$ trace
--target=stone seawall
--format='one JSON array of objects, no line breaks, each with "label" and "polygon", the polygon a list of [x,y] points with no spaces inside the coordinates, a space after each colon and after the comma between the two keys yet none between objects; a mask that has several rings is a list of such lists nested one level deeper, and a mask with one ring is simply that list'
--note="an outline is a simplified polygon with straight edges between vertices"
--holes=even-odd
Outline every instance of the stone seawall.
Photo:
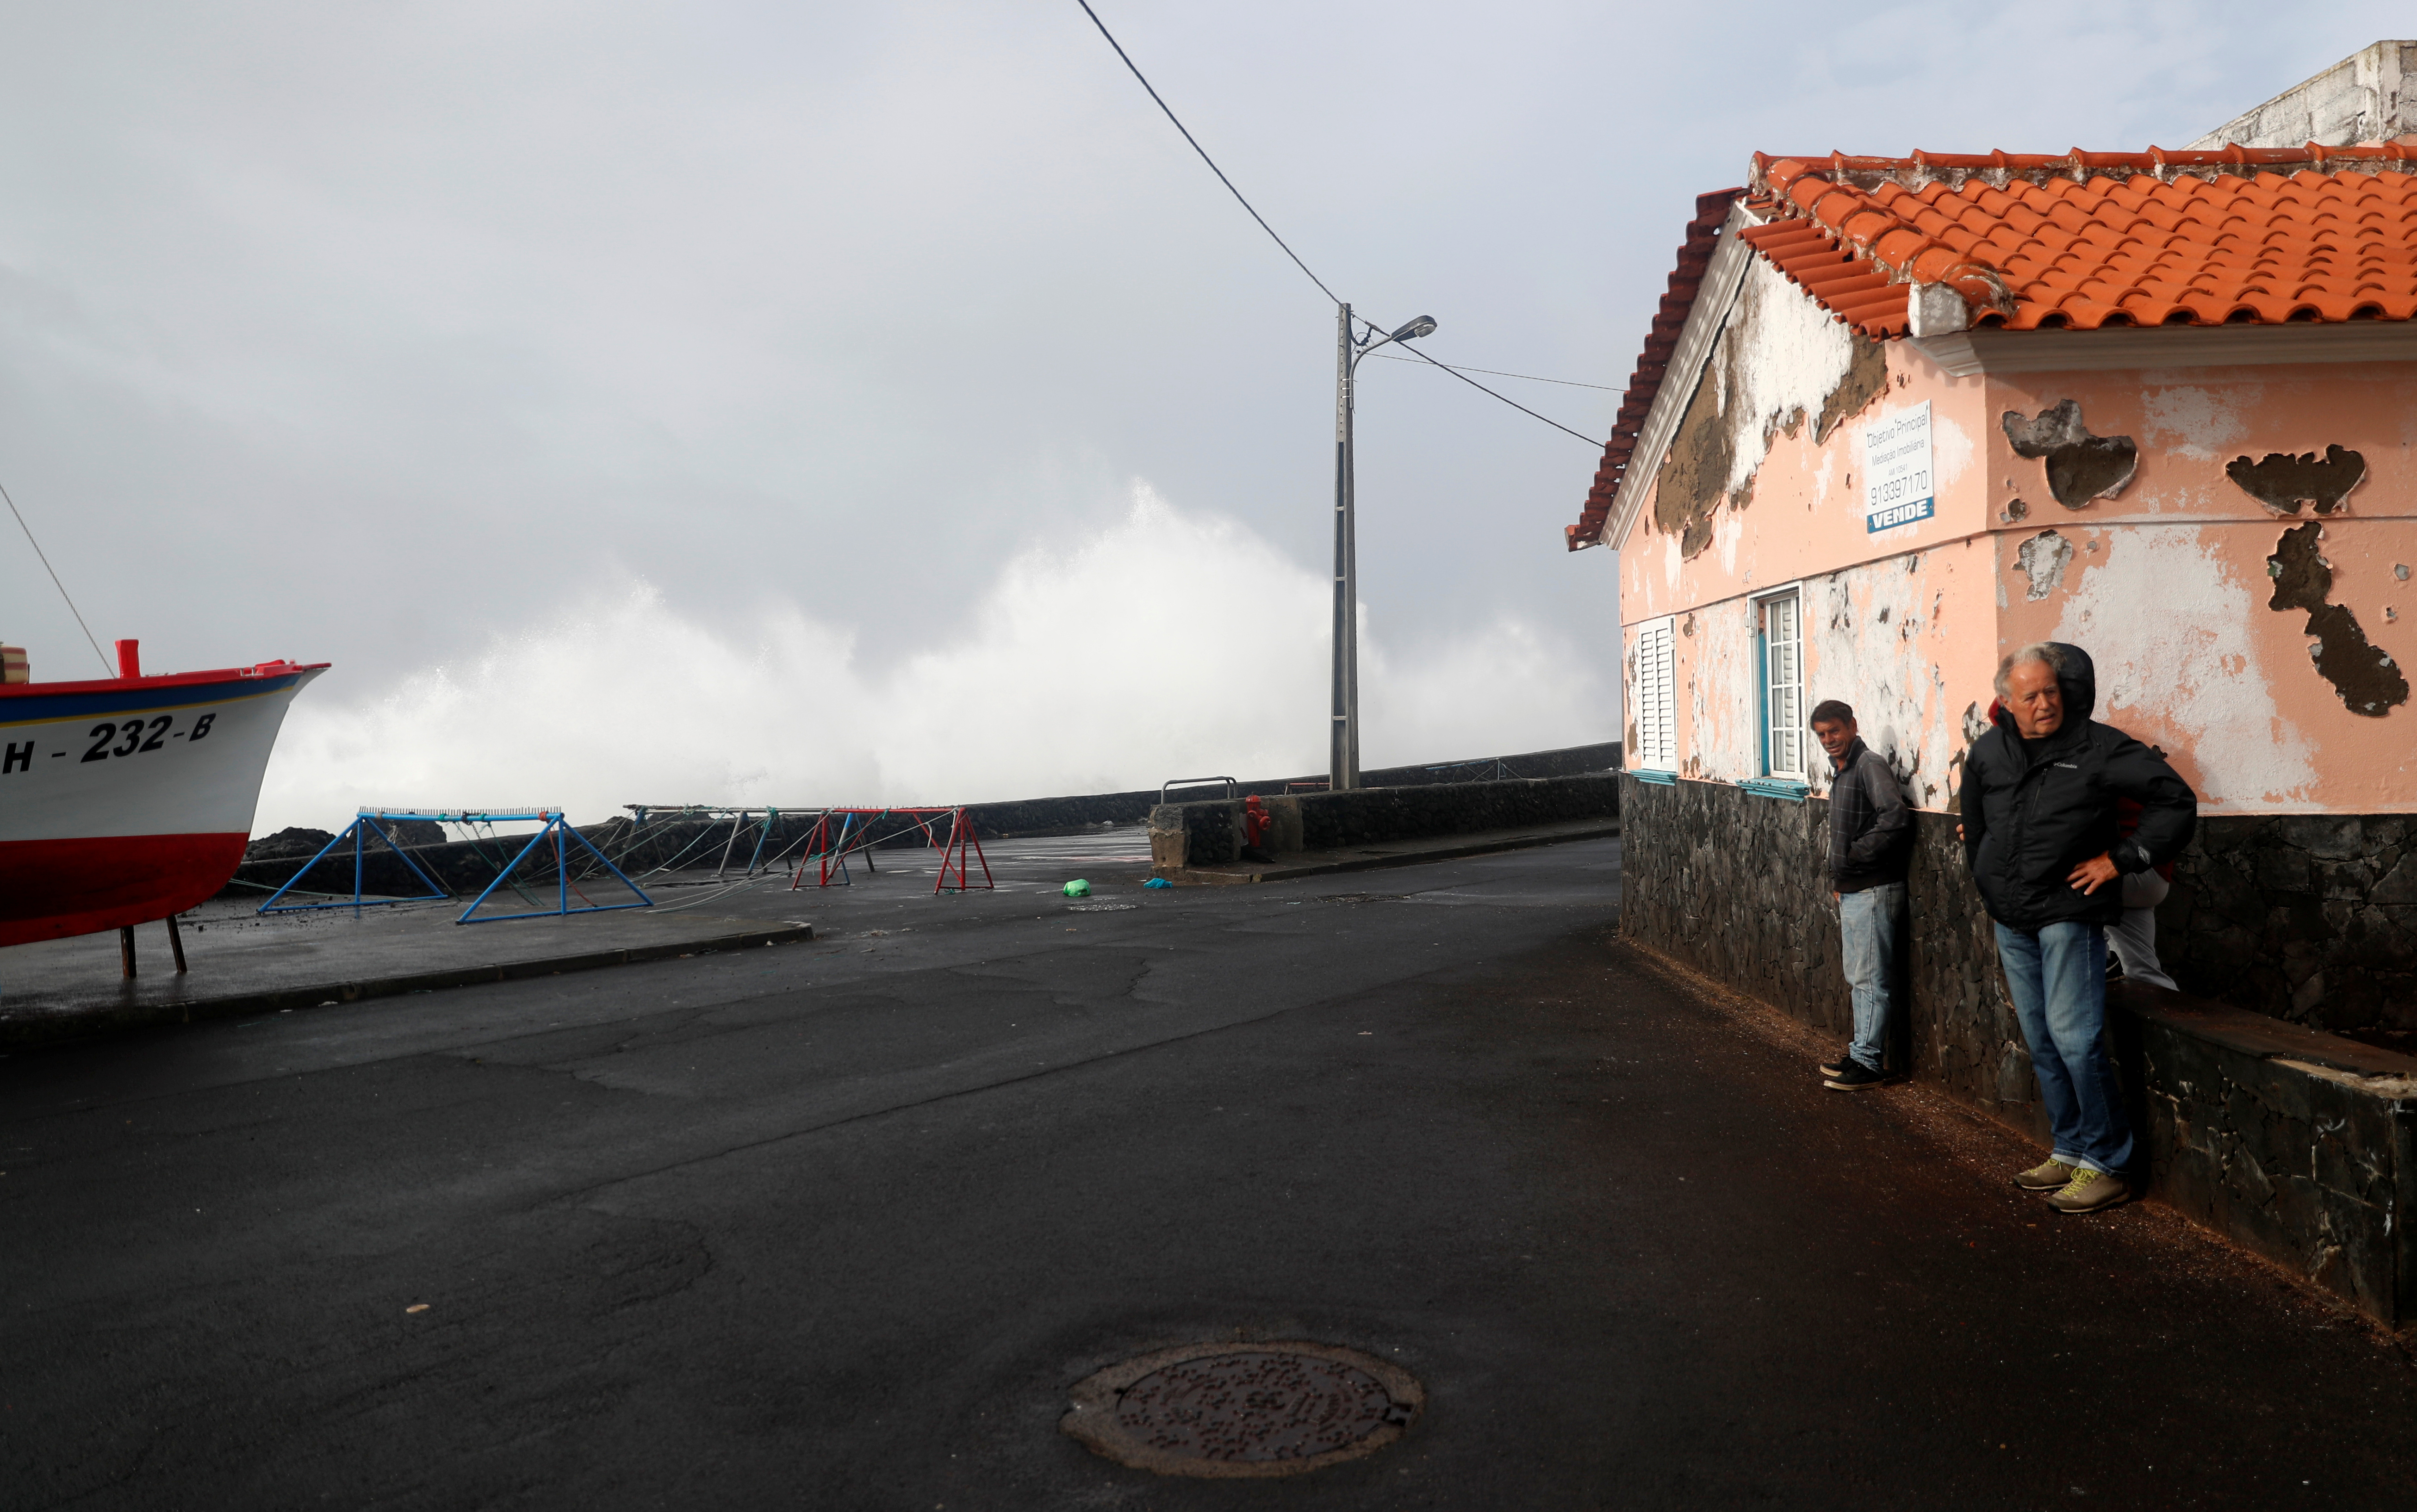
[{"label": "stone seawall", "polygon": [[[635,876],[637,869],[718,867],[727,848],[732,871],[743,871],[764,828],[761,809],[730,846],[731,821],[685,818],[675,810],[650,815],[638,834],[627,816],[578,827],[583,835]],[[1091,827],[1144,824],[1160,803],[1155,789],[966,805],[967,817],[982,840],[1076,833]],[[1608,773],[1621,763],[1620,743],[1611,742],[1467,761],[1380,769],[1365,774],[1370,784],[1394,788],[1468,788],[1499,772],[1523,779]],[[387,824],[413,860],[449,886],[474,894],[493,880],[497,863],[517,853],[527,838],[476,841],[448,840],[434,824],[404,821]],[[261,899],[291,879],[329,834],[295,829],[253,841],[222,897]],[[387,846],[372,836],[363,847],[361,885],[366,895],[402,896],[428,890]],[[852,832],[850,842],[894,848],[926,845],[926,832],[917,820],[892,815]],[[353,849],[349,843],[297,881],[303,890],[351,897],[354,886]],[[817,812],[803,810],[776,819],[761,856],[802,854]],[[1242,794],[1278,794],[1313,778],[1266,779],[1239,786]],[[550,847],[521,872],[523,882],[553,877]],[[1383,820],[1349,821],[1381,828]],[[586,874],[584,865],[573,865],[573,878]]]},{"label": "stone seawall", "polygon": [[[2387,1323],[2417,1317],[2417,1250],[2400,1216],[2417,1202],[2417,1059],[2204,997],[2119,983],[2109,993],[2112,1035],[2147,1153],[2149,1190],[2179,1210],[2283,1263]],[[1624,936],[1841,1037],[1848,1032],[1852,1008],[1840,969],[1836,909],[1820,869],[1829,810],[1825,800],[1786,801],[1711,782],[1647,783],[1629,776],[1622,794]],[[2026,1134],[2045,1135],[2028,1053],[1998,965],[1992,928],[1966,875],[1953,815],[1917,813],[1909,886],[1911,920],[1898,971],[1908,1005],[1896,1050],[1914,1076]],[[2214,828],[2212,848],[2195,846],[2201,872],[2233,866],[2224,829]],[[2189,914],[2160,930],[2180,934]]]},{"label": "stone seawall", "polygon": [[[1328,850],[1619,816],[1621,779],[1614,773],[1589,775],[1272,796],[1264,800],[1274,824],[1273,849],[1277,854]],[[1238,860],[1243,841],[1240,799],[1168,804],[1153,809],[1149,820],[1153,863],[1162,869],[1217,865]]]}]

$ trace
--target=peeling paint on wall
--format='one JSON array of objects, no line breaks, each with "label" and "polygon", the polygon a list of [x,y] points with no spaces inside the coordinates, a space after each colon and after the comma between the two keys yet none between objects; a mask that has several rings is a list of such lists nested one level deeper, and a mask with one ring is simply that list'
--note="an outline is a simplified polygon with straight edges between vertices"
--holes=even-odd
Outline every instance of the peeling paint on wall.
[{"label": "peeling paint on wall", "polygon": [[1853,705],[1864,743],[1888,763],[1910,804],[1934,809],[1953,800],[1954,790],[1953,732],[1944,720],[1945,677],[1939,664],[1939,615],[1945,608],[1941,583],[1921,570],[1921,553],[1867,565],[1806,582],[1803,626],[1807,643],[1807,703],[1835,697]]},{"label": "peeling paint on wall", "polygon": [[1838,427],[1860,413],[1886,389],[1888,381],[1886,356],[1881,342],[1851,334],[1852,354],[1847,371],[1822,401],[1813,437],[1817,445],[1824,444]]},{"label": "peeling paint on wall", "polygon": [[2318,639],[2310,650],[2318,673],[2333,686],[2351,713],[2379,718],[2409,700],[2409,683],[2391,657],[2371,643],[2349,608],[2329,602],[2333,570],[2318,551],[2324,526],[2313,522],[2284,532],[2274,554],[2267,560],[2275,585],[2268,607],[2278,611],[2302,610],[2308,615],[2304,632]]},{"label": "peeling paint on wall", "polygon": [[1692,640],[1680,653],[1685,682],[1681,703],[1685,726],[1680,771],[1688,777],[1730,779],[1760,772],[1760,733],[1756,718],[1755,633],[1752,612],[1742,601],[1730,601],[1688,617],[1684,628]]},{"label": "peeling paint on wall", "polygon": [[2249,431],[2242,411],[2259,404],[2264,397],[2263,385],[2214,386],[2151,386],[2142,391],[2141,401],[2147,423],[2143,430],[2143,438],[2151,446],[2199,461],[2210,461]]},{"label": "peeling paint on wall", "polygon": [[2051,638],[2090,650],[2100,673],[2101,718],[2121,728],[2136,718],[2145,724],[2129,732],[2165,745],[2209,807],[2241,810],[2296,806],[2318,780],[2314,748],[2301,730],[2281,714],[2253,633],[2254,590],[2196,525],[2110,531],[2105,560],[2086,567],[2066,595]]},{"label": "peeling paint on wall", "polygon": [[1659,531],[1678,538],[1680,554],[1692,559],[1712,539],[1711,518],[1725,495],[1727,476],[1735,459],[1735,429],[1725,421],[1722,370],[1726,364],[1709,363],[1657,473],[1654,522]]},{"label": "peeling paint on wall", "polygon": [[1754,500],[1756,476],[1775,436],[1798,434],[1812,415],[1817,446],[1888,387],[1887,355],[1882,344],[1852,333],[1774,269],[1759,260],[1753,265],[1656,473],[1651,522],[1658,531],[1678,537],[1680,557],[1692,560],[1715,541],[1724,505],[1732,512],[1744,510]]},{"label": "peeling paint on wall", "polygon": [[2015,454],[2045,461],[2047,485],[2053,497],[2069,509],[2085,508],[2094,498],[2118,496],[2138,469],[2138,447],[2129,436],[2095,436],[2083,423],[2079,403],[2067,398],[2028,419],[2018,412],[2005,412],[2000,423]]},{"label": "peeling paint on wall", "polygon": [[2056,531],[2049,529],[2022,542],[2017,551],[2019,568],[2029,579],[2026,598],[2034,601],[2043,599],[2064,585],[2066,571],[2073,555],[2072,544]]},{"label": "peeling paint on wall", "polygon": [[2242,455],[2226,465],[2226,475],[2241,489],[2278,514],[2298,515],[2303,501],[2312,504],[2316,516],[2331,515],[2340,507],[2343,500],[2367,476],[2364,455],[2335,444],[2328,446],[2321,461],[2313,453],[2296,455],[2272,452],[2257,462]]}]

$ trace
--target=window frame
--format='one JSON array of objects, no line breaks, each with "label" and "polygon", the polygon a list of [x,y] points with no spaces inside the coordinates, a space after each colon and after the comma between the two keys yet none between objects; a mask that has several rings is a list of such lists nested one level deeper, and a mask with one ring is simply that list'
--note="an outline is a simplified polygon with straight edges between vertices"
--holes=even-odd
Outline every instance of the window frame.
[{"label": "window frame", "polygon": [[[1800,782],[1810,782],[1810,748],[1806,701],[1804,597],[1801,580],[1750,592],[1747,596],[1749,623],[1755,649],[1755,703],[1758,764],[1763,778]],[[1767,627],[1769,612],[1772,604],[1793,599],[1793,697],[1795,720],[1789,729],[1797,763],[1792,768],[1779,764],[1774,753],[1773,676],[1771,662],[1771,638]]]}]

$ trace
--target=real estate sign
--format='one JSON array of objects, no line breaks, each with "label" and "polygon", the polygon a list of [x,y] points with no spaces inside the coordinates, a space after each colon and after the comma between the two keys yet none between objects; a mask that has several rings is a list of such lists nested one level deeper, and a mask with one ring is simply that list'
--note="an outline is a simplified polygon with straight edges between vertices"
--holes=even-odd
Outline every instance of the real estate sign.
[{"label": "real estate sign", "polygon": [[1863,428],[1864,511],[1867,532],[1873,533],[1931,518],[1935,513],[1931,433],[1931,404],[1927,401],[1873,421]]}]

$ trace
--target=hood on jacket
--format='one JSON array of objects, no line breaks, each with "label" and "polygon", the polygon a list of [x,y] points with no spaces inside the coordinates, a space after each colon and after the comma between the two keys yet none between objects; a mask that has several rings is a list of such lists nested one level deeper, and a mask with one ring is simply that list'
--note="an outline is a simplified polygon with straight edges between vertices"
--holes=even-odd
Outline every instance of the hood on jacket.
[{"label": "hood on jacket", "polygon": [[[2063,655],[2067,665],[2058,675],[2063,708],[2063,723],[2059,731],[2070,730],[2092,717],[2097,693],[2094,664],[2088,653],[2078,646],[2064,643],[2048,643]],[[2012,717],[1999,701],[1993,701],[1990,711],[1991,721],[2004,729],[2010,738],[2019,740],[2021,734]]]}]

